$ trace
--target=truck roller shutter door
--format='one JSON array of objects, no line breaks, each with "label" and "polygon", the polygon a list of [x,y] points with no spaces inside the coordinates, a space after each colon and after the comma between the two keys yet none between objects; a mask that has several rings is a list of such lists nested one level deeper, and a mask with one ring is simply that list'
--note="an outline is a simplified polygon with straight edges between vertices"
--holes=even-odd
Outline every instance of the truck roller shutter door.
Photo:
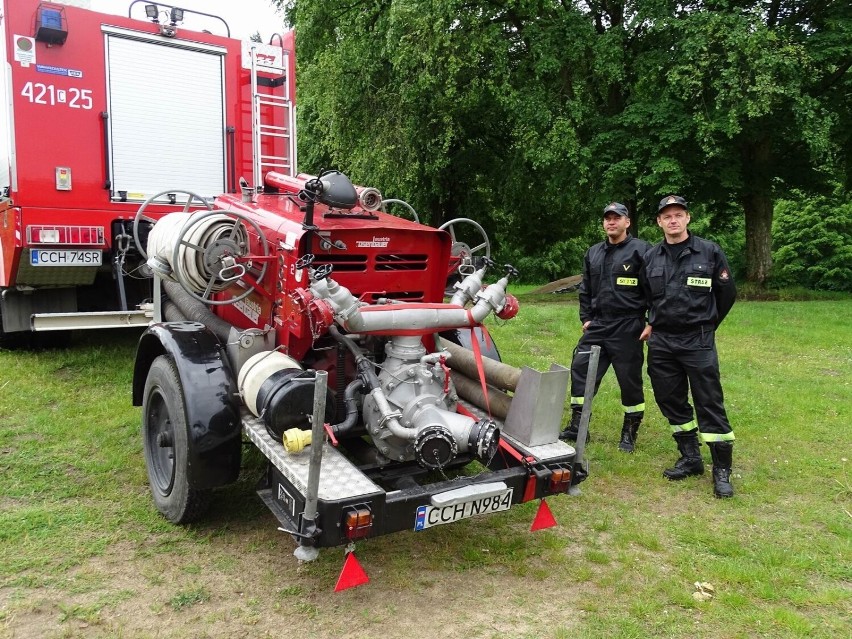
[{"label": "truck roller shutter door", "polygon": [[168,188],[185,189],[205,197],[217,195],[225,191],[224,104],[223,53],[184,47],[173,43],[165,44],[107,34],[107,53],[112,197],[118,199],[124,191],[129,201],[141,201]]}]

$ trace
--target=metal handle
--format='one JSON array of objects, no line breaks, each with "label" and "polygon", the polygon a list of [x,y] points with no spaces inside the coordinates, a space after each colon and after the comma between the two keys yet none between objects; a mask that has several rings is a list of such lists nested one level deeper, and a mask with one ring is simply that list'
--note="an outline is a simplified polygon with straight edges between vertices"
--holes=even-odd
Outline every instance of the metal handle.
[{"label": "metal handle", "polygon": [[111,182],[109,136],[108,127],[109,113],[105,111],[100,113],[103,123],[104,166],[104,173],[105,177],[103,189],[111,190],[112,186]]}]

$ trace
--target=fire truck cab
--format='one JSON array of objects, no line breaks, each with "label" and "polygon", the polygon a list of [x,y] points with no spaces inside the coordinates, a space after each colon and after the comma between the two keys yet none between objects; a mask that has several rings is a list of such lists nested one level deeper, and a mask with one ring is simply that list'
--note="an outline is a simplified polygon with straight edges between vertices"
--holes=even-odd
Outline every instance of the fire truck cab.
[{"label": "fire truck cab", "polygon": [[[271,45],[231,39],[228,26],[220,17],[204,14],[191,15],[201,31],[183,27],[192,12],[160,3],[131,2],[127,17],[102,14],[72,6],[34,0],[3,0],[0,40],[0,338],[30,337],[33,331],[48,331],[55,337],[68,335],[69,330],[147,325],[151,320],[152,277],[133,242],[132,218],[145,202],[147,218],[157,219],[164,207],[182,206],[194,210],[221,194],[239,192],[239,177],[251,177],[257,185],[262,171],[274,170],[292,176],[295,167],[294,48],[293,32],[274,37]],[[147,234],[148,225],[143,224],[137,233]]]}]

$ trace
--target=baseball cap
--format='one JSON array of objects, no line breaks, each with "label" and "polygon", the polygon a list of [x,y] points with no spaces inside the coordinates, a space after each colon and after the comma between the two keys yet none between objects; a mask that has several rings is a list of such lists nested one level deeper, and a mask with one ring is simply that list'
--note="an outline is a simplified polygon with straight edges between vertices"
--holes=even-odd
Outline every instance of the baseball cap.
[{"label": "baseball cap", "polygon": [[622,216],[629,217],[629,213],[627,209],[623,204],[617,202],[613,202],[606,206],[603,212],[604,216],[608,213],[613,212],[618,214]]},{"label": "baseball cap", "polygon": [[660,202],[658,206],[658,213],[668,206],[672,205],[676,205],[681,207],[686,210],[687,208],[687,202],[683,197],[675,195],[670,195],[663,198]]}]

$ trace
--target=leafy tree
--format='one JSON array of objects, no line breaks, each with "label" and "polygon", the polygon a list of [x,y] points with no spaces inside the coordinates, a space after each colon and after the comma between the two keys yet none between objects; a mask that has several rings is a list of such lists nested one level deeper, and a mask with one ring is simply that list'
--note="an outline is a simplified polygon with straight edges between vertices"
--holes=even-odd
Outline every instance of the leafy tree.
[{"label": "leafy tree", "polygon": [[852,31],[852,7],[841,0],[697,0],[683,4],[654,0],[292,0],[287,16],[298,32],[300,155],[303,167],[340,167],[361,183],[379,186],[386,194],[408,200],[434,225],[464,215],[484,223],[501,253],[528,264],[527,276],[563,277],[576,256],[574,240],[599,221],[601,207],[615,198],[628,204],[637,232],[642,218],[654,219],[658,199],[667,192],[680,192],[695,201],[696,217],[729,226],[744,218],[748,279],[762,283],[770,273],[772,202],[797,188],[816,193],[842,172],[852,176],[847,160],[852,143],[849,93]]},{"label": "leafy tree", "polygon": [[487,211],[494,207],[490,185],[502,166],[502,118],[494,115],[499,108],[500,77],[507,76],[495,69],[505,61],[483,53],[489,34],[481,33],[477,41],[467,41],[456,23],[455,5],[433,7],[431,2],[408,2],[331,0],[327,2],[297,2],[290,11],[298,31],[299,95],[303,136],[307,149],[301,153],[301,163],[316,167],[333,165],[343,167],[356,181],[378,185],[388,194],[408,200],[427,220],[437,224],[470,211]]},{"label": "leafy tree", "polygon": [[775,264],[773,283],[782,286],[801,286],[814,289],[846,291],[852,291],[852,203],[841,197],[829,197],[819,196],[811,199],[785,200],[778,202],[774,224],[774,235],[777,248],[774,254]]},{"label": "leafy tree", "polygon": [[670,64],[665,85],[669,99],[679,100],[691,119],[690,137],[695,143],[679,145],[670,155],[687,168],[693,193],[723,214],[741,209],[745,215],[747,279],[762,284],[771,272],[773,202],[797,189],[821,193],[829,190],[833,154],[839,150],[838,139],[849,139],[849,97],[843,105],[836,95],[850,89],[848,69],[852,63],[852,9],[850,3],[821,0],[775,0],[757,1],[704,2],[702,11],[683,10],[676,20],[666,20],[657,25],[657,36],[671,43]]}]

